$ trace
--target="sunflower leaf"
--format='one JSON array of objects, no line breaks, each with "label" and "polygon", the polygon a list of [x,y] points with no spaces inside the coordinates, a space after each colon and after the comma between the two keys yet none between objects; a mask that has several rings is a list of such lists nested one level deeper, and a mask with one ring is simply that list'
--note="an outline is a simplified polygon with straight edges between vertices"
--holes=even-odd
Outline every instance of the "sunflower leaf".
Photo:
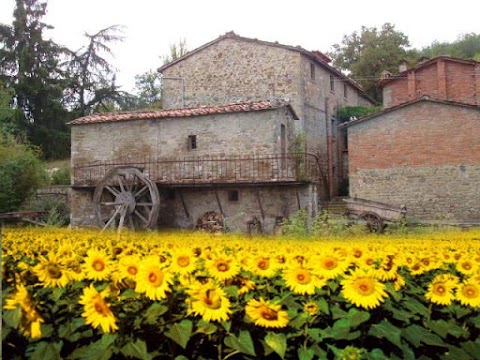
[{"label": "sunflower leaf", "polygon": [[361,324],[369,320],[370,318],[370,313],[365,311],[360,311],[354,308],[352,308],[348,311],[347,318],[351,327],[354,328],[358,327]]},{"label": "sunflower leaf", "polygon": [[44,359],[61,360],[62,358],[60,354],[63,345],[63,341],[57,342],[50,342],[42,341],[37,343],[33,346],[28,349],[27,357],[31,359]]},{"label": "sunflower leaf", "polygon": [[384,338],[386,339],[399,348],[402,348],[401,335],[401,330],[396,327],[389,322],[385,320],[380,323],[372,325],[368,333],[371,336],[378,338]]},{"label": "sunflower leaf", "polygon": [[15,329],[17,329],[20,323],[22,313],[20,304],[18,304],[16,308],[13,310],[8,310],[4,311],[3,316],[3,320],[5,324]]},{"label": "sunflower leaf", "polygon": [[310,348],[307,348],[301,347],[297,350],[298,358],[300,360],[311,360],[314,358],[315,354],[314,350]]},{"label": "sunflower leaf", "polygon": [[285,334],[281,333],[278,334],[270,332],[265,337],[265,343],[275,352],[283,359],[284,359],[286,351],[287,345],[287,340]]},{"label": "sunflower leaf", "polygon": [[186,319],[178,323],[172,325],[169,330],[165,332],[165,335],[171,339],[179,345],[184,349],[186,349],[187,344],[192,334],[193,325],[191,321]]},{"label": "sunflower leaf", "polygon": [[413,345],[417,347],[422,343],[428,345],[437,346],[441,346],[445,347],[446,345],[439,336],[424,328],[415,324],[413,324],[401,330],[403,337]]},{"label": "sunflower leaf", "polygon": [[136,341],[134,342],[129,342],[124,346],[122,347],[120,351],[124,356],[128,357],[132,357],[137,359],[148,360],[152,359],[152,357],[147,351],[147,347],[146,342],[140,339],[136,339]]},{"label": "sunflower leaf", "polygon": [[230,335],[224,339],[224,344],[229,347],[242,353],[249,355],[256,356],[253,341],[250,334],[248,330],[242,330],[237,338],[234,334],[230,334]]},{"label": "sunflower leaf", "polygon": [[149,306],[145,313],[144,318],[145,316],[145,322],[148,324],[155,324],[158,320],[159,316],[160,317],[168,311],[168,307],[160,303],[156,302]]}]

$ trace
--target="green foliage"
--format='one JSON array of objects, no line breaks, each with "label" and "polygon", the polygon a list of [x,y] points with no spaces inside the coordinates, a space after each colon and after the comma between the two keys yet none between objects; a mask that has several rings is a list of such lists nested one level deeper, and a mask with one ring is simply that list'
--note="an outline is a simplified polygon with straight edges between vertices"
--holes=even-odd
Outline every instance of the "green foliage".
[{"label": "green foliage", "polygon": [[38,218],[38,222],[45,224],[49,226],[64,226],[69,224],[70,220],[70,210],[69,205],[66,198],[49,196],[43,196],[39,197],[36,197],[28,203],[26,210],[43,212]]},{"label": "green foliage", "polygon": [[347,106],[339,108],[338,113],[338,119],[340,123],[343,123],[349,121],[353,118],[358,118],[372,114],[382,110],[381,106]]},{"label": "green foliage", "polygon": [[70,185],[71,179],[71,171],[70,164],[63,164],[62,166],[52,171],[50,178],[51,178],[51,181],[50,181],[52,185]]},{"label": "green foliage", "polygon": [[356,31],[349,35],[344,36],[341,44],[337,44],[333,46],[333,52],[328,54],[333,60],[333,65],[346,72],[361,85],[370,96],[379,101],[381,100],[381,91],[377,88],[376,83],[380,78],[381,73],[385,70],[396,73],[398,69],[398,65],[401,60],[406,58],[409,41],[407,36],[401,32],[396,30],[394,25],[389,23],[385,23],[380,30],[375,27],[370,28],[362,26],[360,32]]},{"label": "green foliage", "polygon": [[135,76],[135,83],[137,95],[137,102],[136,107],[139,109],[145,108],[160,109],[162,108],[161,95],[161,79],[158,72],[154,70],[150,70],[142,74]]},{"label": "green foliage", "polygon": [[459,36],[457,40],[452,43],[447,43],[445,42],[441,43],[437,41],[431,42],[433,43],[419,51],[419,55],[431,58],[444,55],[468,59],[474,59],[480,62],[480,34],[470,33]]},{"label": "green foliage", "polygon": [[34,194],[37,188],[47,181],[43,163],[39,158],[39,153],[35,148],[25,144],[19,143],[11,136],[5,135],[0,138],[0,212],[9,212],[18,210],[23,203]]}]

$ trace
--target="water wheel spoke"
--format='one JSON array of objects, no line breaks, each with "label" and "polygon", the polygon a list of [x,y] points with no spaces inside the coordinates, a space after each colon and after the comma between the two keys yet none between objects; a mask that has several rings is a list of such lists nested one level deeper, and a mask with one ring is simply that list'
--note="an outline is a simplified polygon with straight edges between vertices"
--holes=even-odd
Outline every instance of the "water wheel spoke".
[{"label": "water wheel spoke", "polygon": [[134,214],[135,214],[146,224],[150,223],[149,222],[137,209],[135,209]]},{"label": "water wheel spoke", "polygon": [[140,197],[142,195],[148,190],[149,190],[148,186],[146,185],[143,186],[143,187],[134,194],[134,196],[136,199]]},{"label": "water wheel spoke", "polygon": [[107,206],[111,206],[122,205],[122,203],[120,202],[100,202],[101,205]]},{"label": "water wheel spoke", "polygon": [[114,221],[116,217],[121,211],[123,207],[124,206],[121,206],[117,207],[114,213],[110,218],[105,225],[102,230],[104,230],[110,226],[113,221]]},{"label": "water wheel spoke", "polygon": [[118,232],[121,232],[121,230],[123,227],[126,215],[127,215],[127,206],[123,205],[121,207],[121,213],[118,228]]},{"label": "water wheel spoke", "polygon": [[132,230],[133,229],[135,228],[132,214],[129,214],[128,216],[128,220],[129,226]]},{"label": "water wheel spoke", "polygon": [[142,203],[136,203],[137,206],[150,207],[152,207],[154,204],[150,202],[146,203],[148,202],[144,202]]},{"label": "water wheel spoke", "polygon": [[117,196],[120,192],[116,189],[115,188],[108,185],[107,186],[106,184],[105,189],[107,189],[112,195]]},{"label": "water wheel spoke", "polygon": [[117,174],[117,178],[121,191],[121,192],[125,192],[126,191],[125,186],[125,177],[124,179],[123,175]]}]

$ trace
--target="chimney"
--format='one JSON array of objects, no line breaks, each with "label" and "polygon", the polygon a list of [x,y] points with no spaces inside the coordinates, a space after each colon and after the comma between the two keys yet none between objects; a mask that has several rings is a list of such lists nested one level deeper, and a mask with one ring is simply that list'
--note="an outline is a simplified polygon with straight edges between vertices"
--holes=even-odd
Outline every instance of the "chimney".
[{"label": "chimney", "polygon": [[406,60],[402,59],[399,63],[399,73],[401,73],[407,70],[407,64]]},{"label": "chimney", "polygon": [[383,80],[391,78],[392,74],[388,71],[387,70],[383,70],[381,74],[381,80]]}]

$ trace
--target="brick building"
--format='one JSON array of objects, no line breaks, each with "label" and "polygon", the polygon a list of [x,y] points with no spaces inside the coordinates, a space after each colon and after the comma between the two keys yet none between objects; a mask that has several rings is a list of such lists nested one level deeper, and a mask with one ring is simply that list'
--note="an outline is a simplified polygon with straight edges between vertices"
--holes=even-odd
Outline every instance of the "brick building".
[{"label": "brick building", "polygon": [[447,220],[455,222],[480,221],[480,132],[479,75],[480,63],[474,61],[441,57],[423,63],[381,82],[384,87],[385,111],[352,121],[342,126],[348,129],[348,143],[350,196],[387,203],[393,205],[403,205],[407,207],[410,220]]},{"label": "brick building", "polygon": [[308,51],[298,46],[290,46],[277,43],[242,37],[230,32],[159,68],[163,78],[162,102],[165,109],[187,107],[202,105],[218,105],[230,102],[284,98],[289,100],[299,119],[296,123],[296,134],[303,137],[302,146],[306,152],[315,154],[319,157],[324,169],[328,186],[327,194],[323,194],[324,199],[336,194],[339,185],[346,177],[343,164],[344,136],[338,133],[336,114],[337,109],[343,106],[370,106],[375,102],[365,94],[360,86],[329,65],[330,59],[319,51]]},{"label": "brick building", "polygon": [[383,88],[383,103],[384,107],[389,107],[397,105],[420,98],[426,95],[439,100],[451,101],[480,106],[480,63],[476,61],[449,57],[447,56],[441,56],[433,59],[421,62],[416,66],[410,69],[406,69],[398,74],[394,75],[386,73],[380,83]]},{"label": "brick building", "polygon": [[257,101],[169,110],[100,114],[83,117],[70,122],[72,135],[71,157],[73,172],[71,203],[71,222],[73,226],[118,225],[120,221],[126,225],[157,227],[162,225],[170,227],[192,228],[203,214],[214,211],[224,217],[230,229],[247,232],[251,226],[261,227],[263,232],[272,232],[280,219],[286,218],[295,211],[301,209],[314,216],[318,208],[319,164],[315,156],[295,153],[295,123],[299,121],[294,109],[286,101]]}]

